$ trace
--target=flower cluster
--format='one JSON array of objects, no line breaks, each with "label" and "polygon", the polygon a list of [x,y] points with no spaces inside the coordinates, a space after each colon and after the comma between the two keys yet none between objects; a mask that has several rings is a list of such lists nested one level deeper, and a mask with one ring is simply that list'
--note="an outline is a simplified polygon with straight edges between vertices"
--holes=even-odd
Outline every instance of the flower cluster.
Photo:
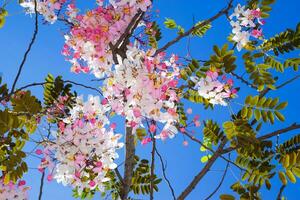
[{"label": "flower cluster", "polygon": [[234,8],[234,13],[229,17],[231,21],[230,22],[230,23],[232,27],[232,32],[234,35],[232,39],[234,41],[237,43],[237,48],[239,51],[249,42],[250,38],[250,36],[252,36],[256,38],[260,38],[262,35],[262,29],[259,28],[260,25],[264,25],[265,22],[261,19],[261,14],[262,14],[259,8],[255,9],[256,10],[245,9],[245,6],[242,7],[239,3],[235,9]]},{"label": "flower cluster", "polygon": [[19,181],[18,184],[13,184],[15,183],[10,182],[6,185],[7,184],[4,184],[3,180],[0,180],[0,199],[3,200],[27,200],[28,198],[27,190],[29,190],[29,187],[25,186],[26,182],[23,180]]},{"label": "flower cluster", "polygon": [[[67,1],[65,0],[38,0],[36,1],[37,7],[37,12],[42,15],[46,21],[52,24],[57,20],[57,17],[56,12],[61,9],[61,6]],[[35,13],[35,4],[34,0],[21,0],[20,3],[21,6],[25,8],[25,12],[29,14],[31,14]]]},{"label": "flower cluster", "polygon": [[74,20],[75,27],[73,26],[69,34],[65,36],[66,41],[62,53],[66,56],[68,61],[72,63],[71,71],[77,73],[82,72],[86,73],[91,72],[97,77],[103,77],[111,69],[113,62],[111,49],[110,45],[114,45],[125,31],[132,19],[139,9],[146,11],[147,7],[151,5],[151,0],[110,0],[110,4],[104,5],[103,1],[99,0],[99,6],[83,15],[77,15],[76,8],[73,6],[69,6],[67,14]]},{"label": "flower cluster", "polygon": [[127,121],[127,125],[135,129],[142,125],[144,119],[149,119],[166,124],[164,133],[167,135],[172,136],[176,129],[173,125],[178,117],[176,111],[176,102],[179,100],[175,90],[178,82],[177,78],[179,70],[176,61],[177,57],[173,55],[170,60],[164,61],[164,54],[160,54],[155,57],[151,57],[145,52],[134,47],[128,46],[127,57],[123,60],[119,57],[119,64],[115,66],[115,69],[110,77],[104,81],[103,93],[114,112],[125,117]]},{"label": "flower cluster", "polygon": [[214,104],[212,105],[219,104],[225,106],[227,105],[226,99],[233,98],[236,96],[237,90],[232,88],[233,84],[233,80],[229,78],[226,82],[226,77],[219,78],[219,76],[218,72],[214,71],[208,71],[205,78],[199,78],[194,76],[190,78],[195,84],[194,89],[196,89],[197,90],[199,95],[209,100],[209,103]]},{"label": "flower cluster", "polygon": [[88,101],[84,102],[82,98],[78,97],[76,105],[70,110],[71,115],[58,123],[58,130],[55,135],[55,140],[47,142],[43,151],[36,152],[39,154],[43,154],[43,159],[38,169],[43,170],[48,167],[50,173],[48,176],[48,180],[55,179],[64,185],[70,185],[78,190],[80,194],[85,188],[92,189],[98,189],[103,192],[104,188],[103,183],[110,180],[106,177],[108,171],[117,167],[113,160],[119,157],[115,150],[120,148],[124,145],[118,142],[121,136],[120,134],[114,134],[113,127],[107,128],[104,127],[110,124],[105,114],[109,109],[108,105],[101,104],[99,97],[89,96]]}]

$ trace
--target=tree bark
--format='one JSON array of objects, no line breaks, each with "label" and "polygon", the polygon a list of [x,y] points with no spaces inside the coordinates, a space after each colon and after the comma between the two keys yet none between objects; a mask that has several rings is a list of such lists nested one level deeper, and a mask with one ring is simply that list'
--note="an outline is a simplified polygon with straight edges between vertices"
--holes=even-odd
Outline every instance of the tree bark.
[{"label": "tree bark", "polygon": [[194,190],[196,186],[199,182],[207,173],[209,171],[211,167],[219,157],[220,156],[223,149],[228,140],[225,137],[219,146],[217,150],[213,155],[208,161],[202,170],[195,176],[193,180],[185,189],[180,195],[177,199],[178,200],[183,200]]},{"label": "tree bark", "polygon": [[123,187],[121,195],[121,199],[124,200],[125,200],[129,197],[128,196],[130,190],[130,187],[132,183],[132,179],[134,164],[135,146],[134,142],[134,138],[133,129],[130,127],[126,127],[126,140],[125,147],[126,151],[125,160],[125,165],[123,183]]}]

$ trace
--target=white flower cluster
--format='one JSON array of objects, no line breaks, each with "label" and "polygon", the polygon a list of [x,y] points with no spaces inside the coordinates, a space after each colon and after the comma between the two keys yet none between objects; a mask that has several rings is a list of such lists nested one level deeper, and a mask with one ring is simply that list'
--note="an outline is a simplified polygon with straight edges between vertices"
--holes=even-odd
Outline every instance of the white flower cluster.
[{"label": "white flower cluster", "polygon": [[[241,6],[239,3],[235,9],[234,8],[234,13],[229,17],[231,21],[230,20],[230,25],[233,27],[232,32],[234,35],[232,39],[234,41],[237,43],[237,48],[239,52],[249,41],[249,39],[251,35],[256,38],[258,38],[262,36],[262,31],[263,30],[255,28],[259,25],[263,25],[264,23],[261,19],[261,12],[259,8],[255,10],[246,9],[245,6]],[[257,20],[257,25],[256,23]]]},{"label": "white flower cluster", "polygon": [[128,123],[127,124],[135,129],[142,125],[142,119],[150,119],[172,126],[178,117],[176,111],[176,103],[178,99],[175,89],[177,82],[176,78],[179,70],[173,57],[168,61],[162,61],[160,56],[154,57],[149,57],[145,52],[134,47],[128,47],[127,58],[123,60],[118,56],[119,64],[115,66],[115,69],[110,77],[104,82],[103,93],[111,106],[113,111],[120,115],[125,116]]},{"label": "white flower cluster", "polygon": [[223,106],[227,106],[226,98],[227,99],[228,99],[232,97],[236,92],[236,90],[235,89],[231,90],[232,84],[232,80],[227,81],[227,83],[223,83],[218,80],[218,73],[209,71],[208,73],[207,71],[207,76],[204,78],[199,78],[194,76],[190,78],[195,84],[194,88],[198,91],[198,94],[206,99],[208,99],[209,103],[213,104],[214,105],[219,104]]},{"label": "white flower cluster", "polygon": [[[85,188],[93,189],[97,188],[101,191],[104,191],[104,187],[103,183],[109,180],[106,176],[108,171],[116,168],[117,166],[114,162],[114,160],[119,157],[115,150],[120,148],[124,145],[118,141],[122,136],[119,134],[114,134],[112,127],[108,130],[104,126],[110,124],[105,114],[109,107],[101,104],[99,97],[89,96],[88,101],[87,102],[83,102],[82,98],[78,98],[76,106],[71,111],[71,116],[59,123],[59,131],[55,134],[56,140],[47,143],[44,152],[45,157],[41,165],[45,165],[49,167],[49,171],[53,171],[53,178],[64,185],[70,185],[77,189],[80,194]],[[54,159],[51,158],[53,151],[54,153]]]},{"label": "white flower cluster", "polygon": [[2,180],[1,182],[0,180],[0,199],[3,200],[27,200],[28,198],[27,189],[28,191],[29,187],[19,184],[20,185],[16,185],[11,182],[9,184],[5,185]]},{"label": "white flower cluster", "polygon": [[[40,0],[36,0],[37,8],[37,12],[42,15],[46,21],[52,24],[57,20],[57,16],[55,12],[59,10],[61,7],[61,5],[67,0],[43,0],[45,1]],[[34,0],[21,0],[20,3],[21,6],[25,8],[25,12],[28,14],[32,14],[35,13],[35,4]]]}]

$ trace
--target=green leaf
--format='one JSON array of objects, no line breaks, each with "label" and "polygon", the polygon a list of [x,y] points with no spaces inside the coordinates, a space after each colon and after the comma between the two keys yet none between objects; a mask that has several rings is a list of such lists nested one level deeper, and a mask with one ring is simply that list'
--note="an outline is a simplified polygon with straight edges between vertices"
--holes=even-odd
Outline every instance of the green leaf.
[{"label": "green leaf", "polygon": [[280,171],[278,174],[281,181],[283,185],[287,185],[287,181],[286,177],[284,173]]},{"label": "green leaf", "polygon": [[176,22],[172,19],[168,18],[166,18],[164,23],[167,28],[171,29],[175,29],[177,26]]},{"label": "green leaf", "polygon": [[235,197],[231,195],[227,194],[224,194],[220,195],[219,199],[220,197],[220,200],[235,200]]},{"label": "green leaf", "polygon": [[296,183],[296,179],[294,175],[291,170],[286,170],[286,174],[288,178],[292,183]]}]

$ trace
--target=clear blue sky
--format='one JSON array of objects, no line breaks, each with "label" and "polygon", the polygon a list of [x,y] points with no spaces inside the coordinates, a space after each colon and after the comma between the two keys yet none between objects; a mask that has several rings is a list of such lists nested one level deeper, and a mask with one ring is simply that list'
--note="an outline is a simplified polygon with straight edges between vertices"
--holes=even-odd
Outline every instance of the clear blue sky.
[{"label": "clear blue sky", "polygon": [[[64,41],[63,37],[64,27],[60,22],[53,25],[40,25],[39,34],[22,73],[18,86],[22,86],[29,83],[42,81],[47,74],[62,75],[66,79],[93,85],[97,88],[97,82],[90,82],[94,77],[90,75],[77,75],[70,73],[69,66],[60,53]],[[11,85],[25,50],[31,37],[34,19],[24,15],[21,8],[13,1],[7,8],[10,14],[3,29],[0,29],[0,42],[1,46],[0,61],[0,72],[4,77],[4,81]],[[203,166],[200,160],[202,155],[197,144],[190,142],[188,147],[182,146],[183,138],[181,134],[174,139],[163,143],[159,141],[158,147],[167,163],[167,174],[171,181],[177,195],[182,191]],[[193,19],[197,21],[205,19],[213,15],[226,5],[227,0],[192,0],[188,1],[176,0],[161,0],[155,1],[154,6],[160,10],[159,24],[163,22],[165,17],[173,18],[180,24],[187,28],[193,24]],[[263,29],[266,38],[288,28],[294,28],[300,20],[299,10],[300,0],[277,0],[270,17]],[[212,44],[222,45],[226,42],[226,38],[231,31],[228,23],[224,17],[213,23],[213,27],[204,38],[194,38],[190,45],[192,56],[202,59],[207,59],[212,52]],[[288,86],[281,91],[270,92],[269,96],[279,96],[282,101],[289,100],[289,106],[284,112],[287,118],[286,122],[264,127],[260,134],[268,133],[281,127],[287,126],[294,122],[299,122],[300,105],[298,101],[300,97],[300,85],[298,81],[292,85]],[[224,170],[225,162],[218,162],[212,167],[213,171],[208,174],[187,199],[193,200],[204,199],[218,184],[223,173],[218,170]],[[71,195],[71,189],[58,184],[54,181],[50,183],[46,182],[43,196],[45,200],[61,199],[66,200],[73,199]],[[201,115],[201,120],[212,118],[220,122],[229,120],[229,113],[226,107],[217,106],[213,112],[204,110],[201,105],[187,104],[186,107],[192,107],[196,113]],[[30,169],[25,178],[27,182],[32,188],[30,192],[30,199],[37,199],[41,174],[36,169]],[[231,193],[229,187],[235,180],[234,176],[239,177],[237,170],[233,167],[227,174],[225,182],[218,192],[212,199],[217,199],[220,193]],[[299,183],[289,185],[284,191],[284,195],[290,200],[299,200]],[[276,179],[271,191],[263,190],[263,199],[275,199],[280,186],[280,180]],[[154,197],[159,200],[170,199],[170,193],[164,181],[160,185],[160,191]],[[187,39],[173,47],[168,51],[181,55],[186,55]],[[138,146],[138,152],[142,158],[150,158],[151,146],[145,147]],[[175,36],[174,32],[163,28],[163,38],[160,44],[164,44],[169,39]],[[239,98],[234,100],[241,103],[246,95],[250,93],[255,94],[254,90],[246,89],[239,92]],[[94,1],[78,0],[83,8],[92,6]],[[296,74],[290,70],[278,82],[282,82]],[[35,168],[39,162],[36,158],[30,157],[29,166]],[[88,94],[93,92],[76,87],[78,93]],[[238,70],[241,74],[244,70],[242,62],[238,61]],[[41,87],[32,89],[36,95],[41,96]],[[161,176],[160,163],[156,163],[158,176]],[[196,134],[200,139],[202,127],[196,130]],[[237,104],[231,104],[234,110],[241,109]],[[119,151],[121,156],[118,162],[122,162],[123,149]],[[240,85],[245,88],[240,82],[236,81],[236,85]],[[33,145],[29,145],[25,148],[30,149]],[[145,195],[142,199],[149,199]],[[123,133],[123,128],[118,130]],[[233,1],[242,3],[245,1]],[[119,119],[117,123],[123,123]],[[94,199],[100,199],[99,195]],[[279,138],[282,142],[284,137]],[[295,55],[300,55],[298,51]]]}]

